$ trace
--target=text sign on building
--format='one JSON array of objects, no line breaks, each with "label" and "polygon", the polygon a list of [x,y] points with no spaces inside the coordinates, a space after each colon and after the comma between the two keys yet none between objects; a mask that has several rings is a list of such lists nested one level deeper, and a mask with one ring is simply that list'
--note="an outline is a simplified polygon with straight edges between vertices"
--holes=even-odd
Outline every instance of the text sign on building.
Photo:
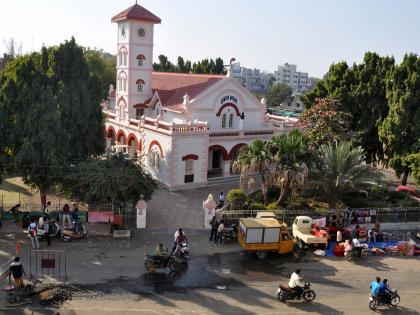
[{"label": "text sign on building", "polygon": [[225,103],[226,102],[230,101],[236,104],[237,104],[238,100],[237,102],[237,98],[231,95],[226,95],[228,96],[224,96],[221,100],[221,104]]}]

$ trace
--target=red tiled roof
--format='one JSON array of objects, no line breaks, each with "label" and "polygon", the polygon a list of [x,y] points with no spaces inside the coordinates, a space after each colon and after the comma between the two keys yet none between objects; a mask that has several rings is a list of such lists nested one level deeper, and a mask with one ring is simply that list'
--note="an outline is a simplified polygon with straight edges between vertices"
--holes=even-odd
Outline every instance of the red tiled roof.
[{"label": "red tiled roof", "polygon": [[146,21],[154,23],[161,23],[161,19],[143,7],[137,4],[134,4],[134,5],[123,11],[114,16],[110,21],[115,22],[125,20],[130,20],[128,19],[135,20]]},{"label": "red tiled roof", "polygon": [[152,74],[152,88],[154,92],[157,91],[161,102],[164,107],[177,111],[182,111],[183,107],[183,98],[186,93],[193,99],[210,87],[226,77],[223,75],[212,75],[190,74],[155,72],[154,72]]}]

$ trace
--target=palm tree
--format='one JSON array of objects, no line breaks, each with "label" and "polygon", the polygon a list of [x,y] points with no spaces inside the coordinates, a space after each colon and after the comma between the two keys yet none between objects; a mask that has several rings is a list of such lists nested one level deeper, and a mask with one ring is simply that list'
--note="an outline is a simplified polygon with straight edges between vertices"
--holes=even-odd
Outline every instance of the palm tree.
[{"label": "palm tree", "polygon": [[364,162],[364,152],[361,147],[353,148],[350,141],[343,141],[343,142],[324,144],[319,148],[316,166],[312,175],[316,184],[323,189],[326,194],[332,201],[335,206],[344,194],[371,186],[377,184],[380,175]]},{"label": "palm tree", "polygon": [[294,130],[287,135],[276,136],[271,139],[271,150],[273,154],[275,166],[275,170],[276,185],[280,187],[280,192],[277,204],[281,203],[294,191],[302,189],[307,182],[308,172],[307,163],[309,159],[309,152],[306,140],[299,130]]},{"label": "palm tree", "polygon": [[250,144],[242,148],[241,149],[237,158],[233,165],[235,170],[240,171],[240,185],[242,189],[246,180],[249,188],[252,188],[255,183],[255,180],[258,175],[261,177],[261,189],[264,199],[264,203],[267,204],[267,191],[272,185],[274,181],[275,170],[272,163],[273,157],[270,150],[268,141],[265,141],[260,139],[256,139]]}]

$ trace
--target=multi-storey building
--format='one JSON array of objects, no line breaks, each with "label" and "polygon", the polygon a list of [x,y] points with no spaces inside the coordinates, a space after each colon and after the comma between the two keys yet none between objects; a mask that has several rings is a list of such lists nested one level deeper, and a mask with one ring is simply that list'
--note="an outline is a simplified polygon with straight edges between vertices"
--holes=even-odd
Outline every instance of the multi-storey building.
[{"label": "multi-storey building", "polygon": [[275,83],[283,83],[287,84],[292,88],[294,93],[301,93],[311,88],[311,80],[308,75],[308,73],[302,72],[298,72],[296,65],[286,63],[282,66],[278,66],[278,70],[274,72]]},{"label": "multi-storey building", "polygon": [[249,91],[253,93],[257,93],[262,95],[266,94],[268,87],[269,75],[263,72],[258,69],[251,69],[240,66],[240,62],[233,65],[233,72],[234,76],[239,83]]}]

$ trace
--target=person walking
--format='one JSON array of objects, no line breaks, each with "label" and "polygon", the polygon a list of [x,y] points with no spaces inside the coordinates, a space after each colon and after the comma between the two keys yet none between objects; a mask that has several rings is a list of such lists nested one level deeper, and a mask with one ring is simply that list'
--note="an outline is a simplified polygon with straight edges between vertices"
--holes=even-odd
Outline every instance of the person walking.
[{"label": "person walking", "polygon": [[50,246],[51,244],[50,232],[51,230],[50,222],[48,218],[49,217],[44,217],[44,234],[47,241],[47,245]]},{"label": "person walking", "polygon": [[215,244],[217,244],[220,239],[220,244],[222,244],[223,240],[224,221],[222,220],[219,225],[217,231],[217,237],[215,239]]},{"label": "person walking", "polygon": [[34,218],[32,218],[32,222],[29,224],[28,229],[29,234],[31,238],[31,242],[33,250],[34,249],[39,249],[39,243],[37,235],[37,226],[36,219]]},{"label": "person walking", "polygon": [[26,275],[26,274],[20,261],[20,257],[15,257],[14,260],[10,266],[9,277],[9,282],[10,284],[11,277],[12,275],[15,282],[15,287],[18,289],[24,287],[23,274]]},{"label": "person walking", "polygon": [[212,241],[216,241],[218,230],[219,223],[218,222],[216,216],[213,216],[212,220],[210,221],[211,229],[210,242]]},{"label": "person walking", "polygon": [[72,225],[70,217],[70,208],[68,204],[65,204],[62,209],[62,216],[63,224],[63,228],[66,228],[66,221],[68,221],[68,227],[72,228]]}]

